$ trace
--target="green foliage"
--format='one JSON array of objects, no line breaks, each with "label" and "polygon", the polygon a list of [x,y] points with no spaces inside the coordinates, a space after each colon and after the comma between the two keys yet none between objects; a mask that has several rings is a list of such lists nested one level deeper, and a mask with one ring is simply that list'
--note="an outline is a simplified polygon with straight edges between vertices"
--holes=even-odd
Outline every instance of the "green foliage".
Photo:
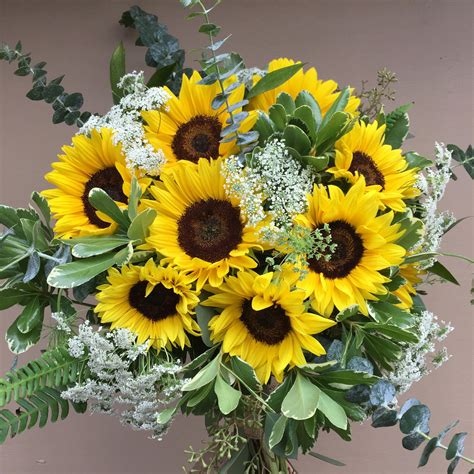
[{"label": "green foliage", "polygon": [[0,380],[0,408],[13,401],[31,396],[38,391],[48,387],[52,388],[67,386],[75,382],[81,374],[85,375],[87,355],[85,355],[81,358],[73,358],[65,348],[59,347],[44,353],[37,359],[31,361],[24,366],[6,373]]},{"label": "green foliage", "polygon": [[451,150],[453,160],[459,163],[460,166],[463,166],[466,171],[473,180],[474,178],[474,153],[473,146],[470,144],[464,152],[458,145],[450,144],[446,146],[450,152]]},{"label": "green foliage", "polygon": [[448,445],[442,444],[442,441],[450,430],[456,426],[458,422],[452,423],[443,429],[437,436],[431,437],[427,434],[430,432],[429,423],[431,416],[430,409],[415,399],[410,399],[403,405],[399,411],[393,409],[383,408],[376,410],[372,416],[372,426],[376,428],[381,427],[393,426],[399,423],[400,431],[407,436],[402,439],[402,444],[405,449],[412,450],[416,449],[425,442],[425,446],[421,455],[418,467],[426,466],[433,452],[437,449],[442,449],[445,451],[447,460],[451,461],[447,470],[448,474],[452,473],[461,459],[471,464],[474,464],[474,460],[468,458],[463,455],[464,449],[464,441],[467,435],[465,432],[456,433],[452,438]]},{"label": "green foliage", "polygon": [[110,71],[110,83],[112,92],[113,102],[114,104],[118,104],[123,95],[122,90],[118,86],[120,79],[125,75],[126,71],[125,54],[125,50],[122,42],[121,41],[114,51],[111,58],[109,67]]},{"label": "green foliage", "polygon": [[[0,445],[4,442],[9,435],[12,438],[26,430],[37,426],[41,428],[45,426],[48,421],[55,423],[60,417],[61,421],[69,415],[69,402],[61,397],[61,391],[66,387],[55,389],[46,387],[37,391],[32,395],[25,398],[18,399],[18,407],[14,413],[6,409],[0,410]],[[85,405],[81,404],[72,404],[76,412],[83,413],[85,409]]]},{"label": "green foliage", "polygon": [[178,93],[181,85],[182,76],[183,72],[187,72],[183,67],[185,59],[185,51],[180,47],[178,39],[169,33],[166,26],[158,21],[158,16],[146,12],[137,6],[133,6],[123,13],[119,23],[125,27],[132,28],[136,30],[139,35],[135,45],[146,47],[145,62],[149,66],[157,70],[150,79],[147,85],[152,87],[167,85],[174,93]]},{"label": "green foliage", "polygon": [[51,104],[54,111],[52,120],[54,124],[65,122],[68,125],[76,125],[80,127],[86,122],[91,115],[90,112],[81,112],[84,100],[82,94],[78,93],[66,93],[61,83],[64,77],[63,75],[48,82],[47,76],[47,72],[44,68],[46,63],[42,62],[32,65],[31,53],[22,53],[22,45],[19,41],[14,48],[4,43],[0,45],[0,60],[4,60],[10,63],[17,62],[17,68],[14,72],[15,75],[22,76],[32,75],[33,88],[26,95],[29,99],[37,101],[43,100],[47,103]]},{"label": "green foliage", "polygon": [[385,139],[385,144],[391,145],[395,149],[400,148],[408,134],[409,128],[409,118],[407,112],[411,107],[412,104],[407,104],[397,108],[386,116],[385,120],[386,124]]},{"label": "green foliage", "polygon": [[256,83],[248,93],[247,98],[251,98],[268,91],[272,90],[288,81],[292,77],[300,70],[304,67],[304,63],[298,63],[267,73],[261,80]]}]

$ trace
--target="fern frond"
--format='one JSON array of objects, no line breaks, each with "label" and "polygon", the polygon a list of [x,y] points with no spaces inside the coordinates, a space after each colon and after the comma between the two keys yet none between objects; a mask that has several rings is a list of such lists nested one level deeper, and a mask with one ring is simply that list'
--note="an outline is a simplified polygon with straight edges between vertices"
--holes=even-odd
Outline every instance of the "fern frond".
[{"label": "fern frond", "polygon": [[[22,432],[35,426],[44,427],[48,421],[55,422],[59,419],[65,419],[69,413],[69,402],[61,397],[61,392],[67,388],[65,387],[55,389],[48,387],[36,390],[35,394],[27,398],[18,399],[18,407],[14,413],[6,409],[0,409],[0,445],[4,442],[8,436],[13,437]],[[72,404],[76,412],[81,413],[85,412],[85,404]]]},{"label": "fern frond", "polygon": [[12,400],[24,399],[47,387],[61,387],[69,385],[75,382],[78,378],[86,369],[87,355],[79,359],[71,356],[65,348],[59,347],[45,353],[37,359],[30,362],[24,366],[7,373],[4,377],[0,379],[0,407],[4,406]]}]

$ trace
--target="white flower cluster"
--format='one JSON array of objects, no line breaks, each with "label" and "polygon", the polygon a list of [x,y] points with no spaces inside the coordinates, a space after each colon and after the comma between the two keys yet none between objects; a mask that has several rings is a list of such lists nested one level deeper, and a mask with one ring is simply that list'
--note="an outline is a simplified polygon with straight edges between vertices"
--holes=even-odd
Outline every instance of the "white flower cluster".
[{"label": "white flower cluster", "polygon": [[95,331],[87,321],[79,327],[79,334],[69,339],[69,352],[75,359],[88,353],[89,357],[87,362],[90,375],[85,381],[80,382],[62,393],[62,397],[77,402],[90,402],[91,411],[117,415],[122,423],[130,426],[134,429],[152,431],[152,437],[160,438],[169,427],[156,422],[158,415],[164,406],[180,396],[182,385],[187,381],[177,376],[182,367],[178,361],[174,362],[153,360],[148,351],[148,344],[136,345],[136,336],[127,329],[119,329],[102,334],[100,330]]},{"label": "white flower cluster", "polygon": [[170,99],[170,95],[164,88],[158,87],[148,88],[144,83],[143,72],[124,75],[117,86],[122,89],[126,95],[121,99],[119,104],[112,107],[108,113],[103,116],[93,115],[89,119],[79,131],[78,134],[89,134],[94,129],[109,128],[113,130],[113,138],[114,144],[121,144],[128,166],[132,170],[136,168],[145,172],[150,175],[158,175],[162,166],[166,161],[162,150],[155,150],[151,144],[145,139],[141,110],[159,110],[166,107],[166,103]]},{"label": "white flower cluster", "polygon": [[52,320],[53,318],[56,322],[56,329],[63,332],[67,334],[71,334],[72,330],[68,322],[67,318],[63,312],[52,312],[51,314]]},{"label": "white flower cluster", "polygon": [[255,226],[265,220],[267,215],[271,217],[271,221],[267,221],[265,225],[266,230],[265,235],[277,234],[282,228],[286,228],[291,225],[295,215],[306,211],[307,205],[306,194],[311,192],[314,178],[311,172],[295,160],[290,154],[283,140],[276,139],[267,143],[263,149],[256,150],[245,167],[240,164],[239,157],[232,156],[227,160],[223,170],[225,178],[225,188],[228,195],[239,199],[241,208],[248,220],[250,225]]},{"label": "white flower cluster", "polygon": [[[419,175],[417,186],[422,191],[421,208],[425,225],[424,234],[420,242],[416,245],[416,252],[434,252],[438,251],[443,236],[446,230],[455,220],[453,214],[447,211],[438,212],[438,204],[444,195],[446,187],[450,179],[451,152],[441,143],[435,143],[435,166],[427,169],[425,173]],[[434,259],[430,259],[423,262],[420,268],[427,268],[434,263]]]},{"label": "white flower cluster", "polygon": [[446,348],[439,350],[436,349],[436,343],[443,341],[446,337],[453,329],[450,323],[446,323],[443,321],[438,322],[438,318],[428,311],[423,311],[419,316],[415,333],[417,334],[419,341],[416,343],[405,344],[402,357],[397,363],[394,371],[388,374],[387,379],[398,387],[399,392],[404,392],[408,390],[412,384],[418,381],[431,371],[429,367],[430,361],[427,361],[427,355],[432,354],[431,364],[436,368],[439,367],[450,358]]}]

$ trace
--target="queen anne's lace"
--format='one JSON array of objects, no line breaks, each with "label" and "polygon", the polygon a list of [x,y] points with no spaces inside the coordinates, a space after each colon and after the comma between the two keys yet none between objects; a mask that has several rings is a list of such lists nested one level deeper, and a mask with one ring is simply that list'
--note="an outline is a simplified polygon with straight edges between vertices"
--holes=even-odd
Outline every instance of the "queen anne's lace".
[{"label": "queen anne's lace", "polygon": [[[133,367],[139,356],[146,355],[148,348],[147,344],[136,344],[136,336],[127,329],[119,329],[109,332],[95,331],[87,321],[79,327],[78,335],[69,339],[69,354],[76,358],[82,357],[87,352],[89,356],[87,364],[90,371],[90,376],[62,393],[62,397],[77,402],[89,402],[92,411],[117,415],[122,423],[128,425],[137,430],[145,430],[154,432],[152,436],[161,438],[169,426],[158,423],[157,418],[164,405],[169,403],[181,396],[181,388],[186,381],[177,376],[182,367],[179,361],[168,362],[164,360],[146,367],[139,371]],[[159,393],[155,388],[160,385]]]},{"label": "queen anne's lace", "polygon": [[78,134],[89,134],[94,129],[109,128],[113,130],[113,144],[121,144],[128,165],[131,170],[136,168],[150,175],[158,175],[162,166],[165,162],[165,156],[161,150],[155,150],[151,144],[146,140],[141,115],[142,110],[161,110],[170,98],[169,94],[163,87],[156,87],[148,88],[144,83],[143,71],[125,75],[118,84],[125,94],[118,105],[113,106],[104,116],[92,115],[79,131]]}]

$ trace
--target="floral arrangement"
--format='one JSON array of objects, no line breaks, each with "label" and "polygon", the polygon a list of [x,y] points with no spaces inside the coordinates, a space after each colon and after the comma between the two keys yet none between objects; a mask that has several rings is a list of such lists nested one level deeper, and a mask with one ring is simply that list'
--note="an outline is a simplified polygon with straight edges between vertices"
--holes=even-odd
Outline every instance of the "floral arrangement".
[{"label": "floral arrangement", "polygon": [[121,24],[138,32],[137,45],[146,47],[146,64],[157,70],[147,81],[143,72],[126,73],[124,48],[120,44],[111,57],[110,72],[114,106],[104,115],[82,112],[83,95],[65,92],[61,77],[48,81],[44,61],[34,65],[19,43],[13,48],[2,44],[0,58],[19,65],[14,74],[33,77],[33,86],[26,96],[52,104],[54,121],[80,128],[45,177],[50,189],[31,195],[35,208],[0,207],[0,222],[5,228],[0,240],[0,310],[20,304],[22,310],[6,332],[7,345],[14,354],[23,353],[46,337],[49,344],[40,357],[10,371],[0,381],[0,407],[15,402],[18,408],[0,410],[0,440],[68,415],[69,409],[116,414],[124,424],[162,438],[176,413],[203,415],[210,439],[201,451],[190,450],[189,472],[252,473],[293,473],[292,460],[302,452],[339,466],[343,463],[312,450],[321,431],[333,431],[346,441],[351,439],[351,422],[371,418],[374,428],[399,425],[405,449],[413,450],[424,444],[419,466],[425,465],[434,449],[445,449],[451,473],[459,462],[474,463],[463,454],[465,433],[456,433],[448,443],[444,441],[453,423],[437,435],[429,435],[430,408],[413,398],[398,407],[397,396],[449,358],[447,349],[438,345],[453,329],[424,307],[421,286],[438,281],[458,282],[439,260],[441,237],[460,221],[436,208],[451,177],[454,159],[473,177],[473,150],[437,143],[433,160],[404,149],[409,127],[408,104],[386,113],[382,102],[393,100],[394,74],[381,70],[376,88],[359,91],[320,78],[315,68],[290,59],[275,59],[264,69],[246,68],[238,53],[221,53],[227,37],[217,39],[221,28],[209,20],[214,8],[196,0],[181,0],[210,42],[202,51],[199,71],[184,67],[185,53],[157,17],[134,6],[122,15]]}]

